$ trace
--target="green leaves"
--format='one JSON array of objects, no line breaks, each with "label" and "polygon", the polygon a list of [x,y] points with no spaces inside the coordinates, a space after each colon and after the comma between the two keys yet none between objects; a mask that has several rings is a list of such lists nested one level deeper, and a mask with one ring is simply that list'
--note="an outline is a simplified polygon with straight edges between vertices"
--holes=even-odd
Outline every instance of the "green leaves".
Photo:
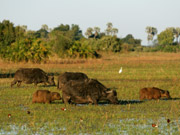
[{"label": "green leaves", "polygon": [[160,45],[172,45],[174,40],[174,37],[173,30],[169,28],[168,28],[162,32],[158,35],[158,41]]},{"label": "green leaves", "polygon": [[50,49],[46,43],[46,42],[41,39],[38,38],[33,36],[34,35],[30,36],[25,32],[27,31],[27,27],[25,26],[18,26],[14,27],[14,24],[7,20],[5,20],[1,23],[0,24],[0,57],[5,59],[9,61],[19,62],[22,61],[28,62],[29,61],[37,63],[38,61],[38,63],[46,59],[50,54]]},{"label": "green leaves", "polygon": [[107,25],[107,29],[105,31],[107,35],[115,36],[118,32],[118,29],[117,28],[113,28],[113,24],[110,22],[108,22]]},{"label": "green leaves", "polygon": [[68,55],[71,57],[76,58],[77,57],[82,58],[86,58],[91,57],[92,58],[100,56],[96,53],[97,52],[91,49],[87,46],[82,44],[79,42],[74,42],[74,43],[70,49],[68,51]]},{"label": "green leaves", "polygon": [[42,61],[46,60],[50,54],[50,49],[46,43],[41,39],[34,39],[24,38],[26,39],[22,39],[19,41],[14,43],[9,47],[7,48],[7,52],[5,58],[8,60],[16,62],[24,61],[26,62],[30,61],[36,63],[40,63]]}]

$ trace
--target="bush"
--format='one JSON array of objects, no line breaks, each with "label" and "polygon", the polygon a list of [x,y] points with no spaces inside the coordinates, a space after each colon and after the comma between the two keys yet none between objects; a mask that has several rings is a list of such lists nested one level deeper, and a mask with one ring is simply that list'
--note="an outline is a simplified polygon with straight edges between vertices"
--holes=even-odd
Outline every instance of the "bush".
[{"label": "bush", "polygon": [[67,51],[71,48],[72,44],[72,40],[71,40],[67,37],[62,35],[62,33],[58,31],[56,31],[50,34],[49,44],[51,45],[52,51],[56,53],[59,57],[65,57],[69,54],[68,53]]},{"label": "bush", "polygon": [[116,52],[120,52],[121,48],[121,44],[120,39],[116,38],[118,37],[112,36],[104,36],[104,37],[100,39],[98,43],[101,49],[102,50]]},{"label": "bush", "polygon": [[30,61],[36,63],[40,63],[42,61],[46,60],[50,54],[50,49],[46,43],[43,40],[39,39],[32,39],[26,38],[15,42],[16,43],[11,44],[11,46],[8,46],[6,51],[4,55],[4,58],[7,60],[17,62],[23,61],[27,62]]},{"label": "bush", "polygon": [[157,51],[162,52],[174,52],[175,53],[180,51],[180,46],[178,45],[169,45],[161,46],[163,45],[158,45],[156,46],[146,46],[145,48],[145,46],[140,49],[136,50],[136,51],[140,50],[138,51],[147,52],[159,52]]},{"label": "bush", "polygon": [[167,52],[175,52],[175,53],[179,51],[180,51],[180,50],[179,46],[175,45],[168,45],[164,46],[164,48],[160,51]]},{"label": "bush", "polygon": [[174,40],[174,36],[173,31],[171,28],[167,28],[167,29],[161,32],[158,36],[158,41],[159,45],[172,45]]},{"label": "bush", "polygon": [[99,54],[96,54],[98,53],[87,46],[82,44],[79,42],[74,42],[74,43],[70,49],[68,50],[68,54],[70,57],[77,58],[75,57],[82,58],[86,58],[90,57],[91,58],[95,58],[99,57]]},{"label": "bush", "polygon": [[121,48],[121,43],[120,39],[116,38],[118,37],[112,36],[104,36],[100,39],[85,39],[81,40],[81,44],[82,43],[87,46],[88,46],[92,49],[98,51],[109,51],[116,52],[120,52]]},{"label": "bush", "polygon": [[133,46],[133,45],[125,43],[124,42],[121,46],[121,52],[126,52],[135,51],[134,47]]}]

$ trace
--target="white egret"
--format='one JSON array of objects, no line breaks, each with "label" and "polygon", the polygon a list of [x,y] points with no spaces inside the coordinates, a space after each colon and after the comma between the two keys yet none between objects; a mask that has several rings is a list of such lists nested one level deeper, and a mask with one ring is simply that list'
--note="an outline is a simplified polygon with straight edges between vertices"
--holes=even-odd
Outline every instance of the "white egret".
[{"label": "white egret", "polygon": [[119,74],[122,73],[122,66],[119,71]]}]

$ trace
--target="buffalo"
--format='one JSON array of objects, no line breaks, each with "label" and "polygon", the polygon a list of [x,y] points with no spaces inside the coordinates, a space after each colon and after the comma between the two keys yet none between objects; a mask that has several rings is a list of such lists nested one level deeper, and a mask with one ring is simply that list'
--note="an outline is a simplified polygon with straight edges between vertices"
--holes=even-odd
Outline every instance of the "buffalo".
[{"label": "buffalo", "polygon": [[37,90],[33,95],[32,99],[32,103],[50,103],[55,100],[60,100],[61,98],[60,94],[57,92],[51,92],[48,90]]},{"label": "buffalo", "polygon": [[22,68],[18,69],[15,73],[14,79],[11,83],[11,87],[17,83],[18,88],[21,84],[23,82],[27,84],[32,84],[33,82],[35,86],[39,83],[44,83],[46,86],[46,83],[50,83],[49,84],[54,86],[55,85],[54,78],[53,76],[48,76],[47,73],[45,73],[42,69],[38,68]]},{"label": "buffalo", "polygon": [[109,101],[114,104],[118,104],[117,93],[115,90],[110,90],[107,88],[102,84],[98,81],[94,79],[89,79],[85,81],[79,81],[71,80],[65,84],[63,88],[62,89],[62,98],[65,104],[73,102],[76,103],[80,104],[83,103],[88,103],[97,105],[100,100],[105,100]]},{"label": "buffalo", "polygon": [[62,89],[62,88],[67,82],[71,80],[76,80],[83,81],[89,78],[88,77],[86,74],[79,72],[66,72],[62,74],[58,77],[58,82],[57,87],[58,89]]},{"label": "buffalo", "polygon": [[162,97],[171,98],[170,93],[169,95],[169,91],[167,91],[154,87],[150,88],[142,88],[140,91],[140,100],[147,99],[160,99]]}]

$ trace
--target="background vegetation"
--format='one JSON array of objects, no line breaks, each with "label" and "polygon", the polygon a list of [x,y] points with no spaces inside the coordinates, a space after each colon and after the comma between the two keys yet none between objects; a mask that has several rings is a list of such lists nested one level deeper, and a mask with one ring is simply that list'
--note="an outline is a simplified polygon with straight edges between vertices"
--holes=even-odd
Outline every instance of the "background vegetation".
[{"label": "background vegetation", "polygon": [[104,32],[101,32],[100,28],[96,26],[93,28],[89,27],[86,31],[84,36],[83,33],[79,26],[75,24],[70,25],[66,24],[62,24],[52,29],[48,28],[48,26],[44,24],[40,29],[36,31],[28,30],[26,25],[20,26],[14,26],[14,24],[8,20],[3,20],[5,21],[0,22],[0,57],[8,61],[12,61],[16,62],[23,61],[27,62],[30,61],[34,63],[47,62],[48,58],[56,55],[61,58],[97,58],[101,57],[101,52],[107,52],[122,53],[134,51],[141,52],[153,52],[157,51],[166,52],[180,52],[180,43],[179,39],[180,33],[180,29],[178,26],[177,28],[171,27],[168,28],[158,34],[158,31],[155,27],[147,26],[145,30],[147,34],[147,39],[150,46],[141,46],[141,39],[134,38],[132,34],[128,34],[125,38],[119,38],[116,34],[120,31],[116,28],[114,28],[112,23],[107,23],[107,27]]}]

